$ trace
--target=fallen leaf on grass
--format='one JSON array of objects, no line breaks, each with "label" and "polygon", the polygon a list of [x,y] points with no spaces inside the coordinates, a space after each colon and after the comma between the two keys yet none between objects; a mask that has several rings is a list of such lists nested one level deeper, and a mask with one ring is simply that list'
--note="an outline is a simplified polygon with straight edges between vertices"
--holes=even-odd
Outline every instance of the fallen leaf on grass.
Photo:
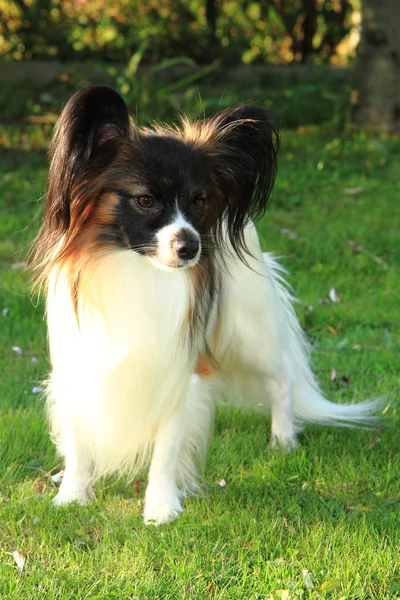
[{"label": "fallen leaf on grass", "polygon": [[380,437],[376,436],[372,442],[365,448],[367,450],[371,450],[374,446],[382,441]]},{"label": "fallen leaf on grass", "polygon": [[331,373],[330,378],[333,383],[338,384],[339,382],[340,381],[347,386],[350,385],[350,378],[346,375],[344,374],[340,376],[340,378],[339,379],[335,369],[332,369]]},{"label": "fallen leaf on grass", "polygon": [[[232,432],[233,433],[237,432],[238,430],[238,426],[236,426],[232,428],[228,428],[224,429],[221,433],[222,438],[223,437],[227,435]],[[265,406],[262,404],[258,404],[256,405],[260,407]]]},{"label": "fallen leaf on grass", "polygon": [[349,238],[348,242],[353,251],[353,253],[362,253],[366,255],[376,262],[377,263],[385,267],[389,267],[389,264],[381,258],[373,253],[367,249],[359,245],[355,240]]},{"label": "fallen leaf on grass", "polygon": [[319,304],[331,304],[340,302],[342,295],[340,292],[339,294],[333,286],[329,291],[327,297],[323,297],[318,299]]},{"label": "fallen leaf on grass", "polygon": [[350,385],[350,378],[348,376],[344,375],[342,375],[342,382],[347,385]]},{"label": "fallen leaf on grass", "polygon": [[315,586],[311,578],[311,574],[310,573],[307,569],[303,569],[302,573],[304,581],[306,587],[310,588],[314,588]]},{"label": "fallen leaf on grass", "polygon": [[141,478],[136,478],[134,482],[134,486],[136,494],[140,494],[140,485],[142,482]]},{"label": "fallen leaf on grass", "polygon": [[364,191],[364,187],[360,185],[361,186],[357,186],[350,188],[348,188],[344,189],[344,193],[348,195],[356,195],[361,193]]},{"label": "fallen leaf on grass", "polygon": [[42,495],[46,489],[46,484],[43,480],[39,479],[37,479],[35,483],[36,491],[37,494]]},{"label": "fallen leaf on grass", "polygon": [[196,592],[197,591],[195,585],[188,583],[186,586],[186,588],[189,593],[189,594],[194,595]]},{"label": "fallen leaf on grass", "polygon": [[215,590],[215,586],[212,582],[208,582],[207,585],[207,587],[206,596],[210,596],[215,594],[216,588]]},{"label": "fallen leaf on grass", "polygon": [[330,592],[338,588],[340,584],[339,580],[332,579],[324,582],[315,588],[317,590],[315,591],[326,592]]},{"label": "fallen leaf on grass", "polygon": [[294,531],[293,527],[289,524],[288,519],[285,515],[283,518],[284,528],[289,532],[294,532]]},{"label": "fallen leaf on grass", "polygon": [[53,475],[50,476],[51,480],[56,484],[61,484],[64,474],[64,470],[62,470],[57,473]]},{"label": "fallen leaf on grass", "polygon": [[15,551],[11,553],[17,565],[17,567],[21,576],[24,574],[24,569],[25,559],[19,551]]},{"label": "fallen leaf on grass", "polygon": [[336,303],[340,301],[341,297],[341,296],[342,295],[337,293],[335,288],[333,287],[332,287],[329,292],[328,296],[332,303]]},{"label": "fallen leaf on grass", "polygon": [[345,510],[358,510],[364,512],[371,512],[373,509],[369,507],[361,505],[349,505],[348,507],[347,505]]},{"label": "fallen leaf on grass", "polygon": [[288,228],[282,228],[280,229],[280,233],[282,236],[286,236],[290,238],[291,239],[296,239],[298,235],[297,233]]},{"label": "fallen leaf on grass", "polygon": [[334,327],[330,325],[327,325],[326,328],[332,335],[337,336],[338,336],[338,333]]}]

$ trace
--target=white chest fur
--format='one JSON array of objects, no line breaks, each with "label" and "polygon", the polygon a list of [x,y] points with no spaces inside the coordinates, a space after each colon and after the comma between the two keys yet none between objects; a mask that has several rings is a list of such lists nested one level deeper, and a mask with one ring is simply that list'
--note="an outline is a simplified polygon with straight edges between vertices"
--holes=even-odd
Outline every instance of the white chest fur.
[{"label": "white chest fur", "polygon": [[156,428],[183,400],[196,362],[196,348],[190,349],[184,326],[190,300],[189,280],[185,271],[167,272],[156,269],[134,252],[115,252],[99,260],[91,275],[80,285],[79,326],[74,312],[66,276],[61,272],[55,285],[56,272],[50,282],[48,298],[48,322],[50,347],[53,369],[51,377],[49,402],[55,438],[61,436],[61,421],[65,415],[80,432],[94,460],[96,471],[103,474],[122,469],[136,469],[149,450]]}]

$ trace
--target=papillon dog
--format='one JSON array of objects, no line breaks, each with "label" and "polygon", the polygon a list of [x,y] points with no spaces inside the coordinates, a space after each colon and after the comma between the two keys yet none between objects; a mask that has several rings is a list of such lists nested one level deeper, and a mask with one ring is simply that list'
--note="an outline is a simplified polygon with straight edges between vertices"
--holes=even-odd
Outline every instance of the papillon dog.
[{"label": "papillon dog", "polygon": [[144,505],[145,523],[162,524],[179,515],[184,497],[201,489],[199,469],[204,462],[213,416],[215,399],[222,394],[247,406],[271,411],[271,445],[288,449],[296,447],[296,434],[306,422],[342,425],[369,424],[376,407],[374,400],[345,406],[324,399],[309,364],[307,343],[296,316],[282,270],[271,254],[262,254],[253,220],[263,215],[276,175],[278,133],[269,109],[244,104],[225,110],[211,118],[193,122],[184,116],[177,127],[140,128],[130,120],[126,104],[118,93],[107,86],[92,86],[77,92],[67,103],[57,123],[50,151],[50,166],[44,219],[36,244],[35,264],[38,282],[46,289],[48,330],[52,369],[47,385],[47,403],[53,439],[65,461],[64,477],[54,503],[61,505],[76,501],[82,504],[93,498],[92,484],[98,478],[112,473],[132,475],[149,465],[148,483]]}]

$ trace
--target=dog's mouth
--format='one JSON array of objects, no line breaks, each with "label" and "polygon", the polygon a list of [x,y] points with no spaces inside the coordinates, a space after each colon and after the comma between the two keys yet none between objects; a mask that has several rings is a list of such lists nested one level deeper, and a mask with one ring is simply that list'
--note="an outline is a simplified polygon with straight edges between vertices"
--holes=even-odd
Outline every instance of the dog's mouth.
[{"label": "dog's mouth", "polygon": [[152,256],[148,257],[151,263],[158,268],[165,271],[177,271],[182,270],[189,269],[193,267],[198,264],[200,257],[200,251],[194,259],[187,260],[183,260],[165,261],[162,256],[157,253]]}]

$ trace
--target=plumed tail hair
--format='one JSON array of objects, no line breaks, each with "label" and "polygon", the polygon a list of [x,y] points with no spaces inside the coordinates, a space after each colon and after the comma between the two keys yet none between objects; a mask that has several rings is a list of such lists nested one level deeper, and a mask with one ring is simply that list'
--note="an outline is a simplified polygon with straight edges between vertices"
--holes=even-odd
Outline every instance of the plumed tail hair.
[{"label": "plumed tail hair", "polygon": [[309,346],[296,315],[293,305],[293,300],[283,276],[284,270],[270,253],[264,253],[263,258],[272,276],[273,282],[280,304],[280,319],[283,330],[282,338],[285,342],[285,354],[288,362],[287,369],[292,373],[293,381],[292,390],[293,412],[294,421],[298,430],[302,429],[305,424],[309,422],[327,425],[359,427],[371,427],[377,424],[379,410],[382,404],[381,400],[368,400],[354,404],[339,404],[327,400],[320,389],[309,363]]}]

